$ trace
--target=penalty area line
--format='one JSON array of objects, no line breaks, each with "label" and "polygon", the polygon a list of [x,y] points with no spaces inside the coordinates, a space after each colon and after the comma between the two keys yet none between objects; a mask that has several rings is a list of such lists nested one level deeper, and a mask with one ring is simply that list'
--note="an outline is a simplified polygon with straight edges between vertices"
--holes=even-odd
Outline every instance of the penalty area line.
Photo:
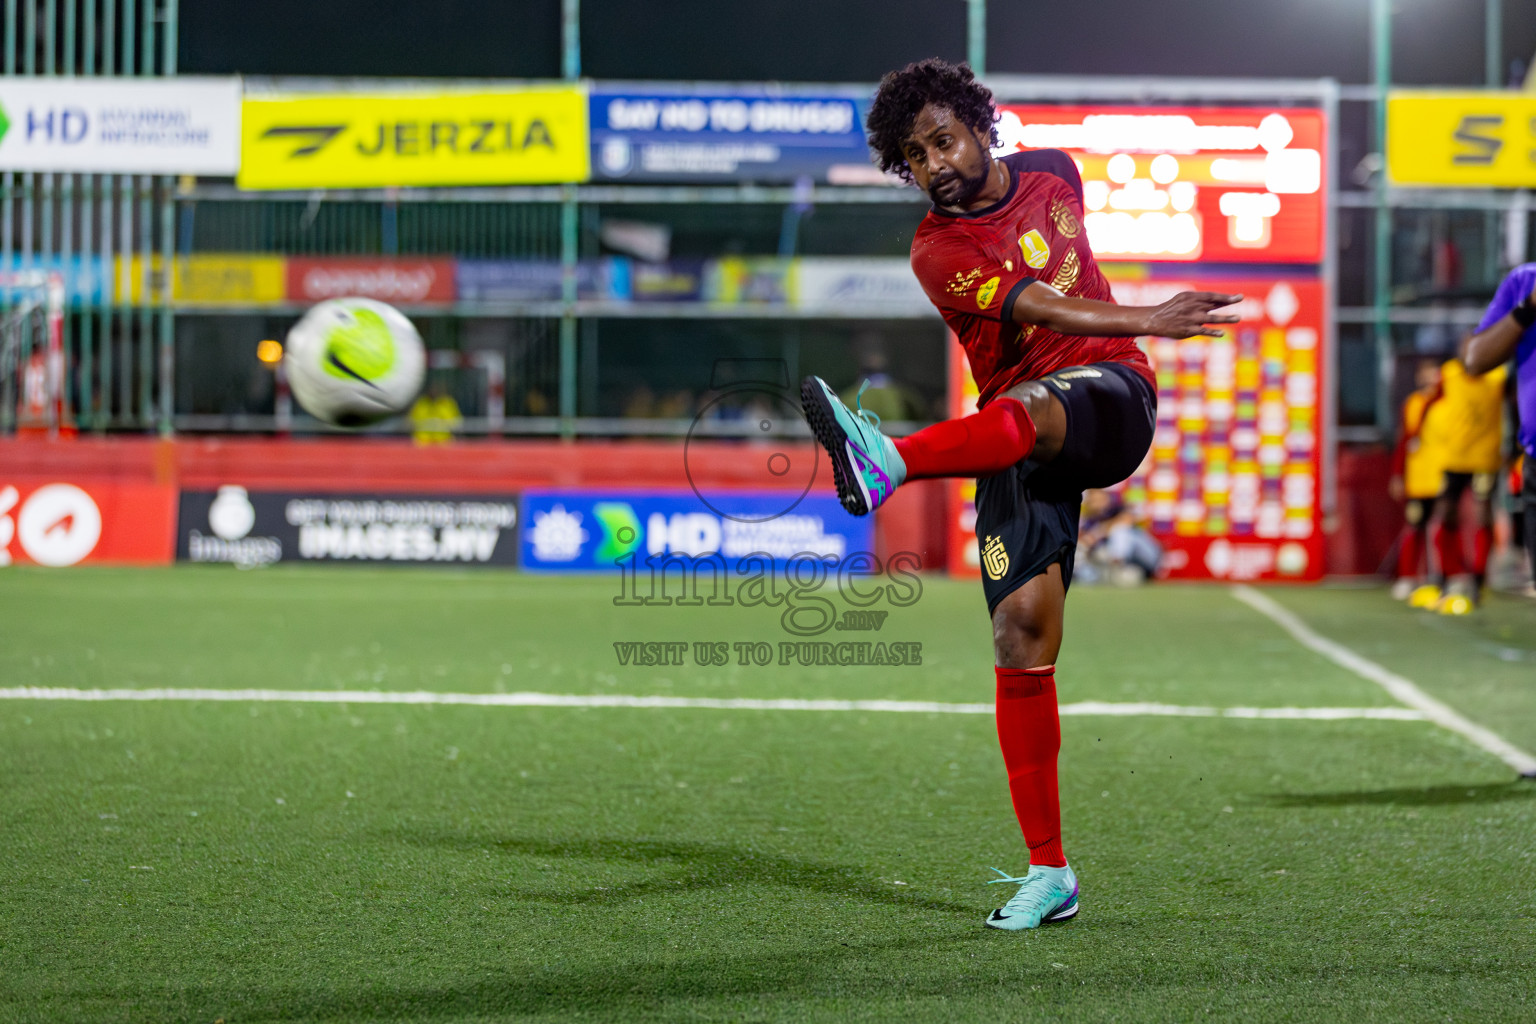
[{"label": "penalty area line", "polygon": [[1274,622],[1304,647],[1363,678],[1377,684],[1398,701],[1420,712],[1428,721],[1462,736],[1484,751],[1498,757],[1525,777],[1536,777],[1536,757],[1512,744],[1492,731],[1469,720],[1445,704],[1427,694],[1410,680],[1336,642],[1316,633],[1294,614],[1267,596],[1245,585],[1238,584],[1231,589],[1234,597]]},{"label": "penalty area line", "polygon": [[[157,702],[249,702],[516,707],[637,708],[993,715],[993,704],[881,700],[851,700],[703,698],[665,696],[556,694],[533,692],[505,693],[451,693],[427,691],[307,691],[268,689],[160,688],[83,689],[46,687],[0,687],[0,699],[93,702],[122,701]],[[1061,716],[1178,717],[1290,720],[1336,720],[1359,719],[1421,721],[1426,715],[1410,708],[1273,707],[1269,708],[1188,706],[1146,702],[1110,702],[1086,701],[1060,705]]]}]

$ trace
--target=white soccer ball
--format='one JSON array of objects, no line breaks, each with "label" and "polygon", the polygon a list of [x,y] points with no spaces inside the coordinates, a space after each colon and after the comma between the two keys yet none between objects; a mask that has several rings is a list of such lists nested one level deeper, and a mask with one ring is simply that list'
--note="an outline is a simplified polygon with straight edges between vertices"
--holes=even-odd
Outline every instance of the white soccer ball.
[{"label": "white soccer ball", "polygon": [[315,305],[296,323],[287,336],[284,363],[292,393],[302,407],[320,420],[342,427],[362,427],[405,411],[420,391],[425,373],[425,350],[417,330],[404,315],[388,304],[367,298],[337,298]]}]

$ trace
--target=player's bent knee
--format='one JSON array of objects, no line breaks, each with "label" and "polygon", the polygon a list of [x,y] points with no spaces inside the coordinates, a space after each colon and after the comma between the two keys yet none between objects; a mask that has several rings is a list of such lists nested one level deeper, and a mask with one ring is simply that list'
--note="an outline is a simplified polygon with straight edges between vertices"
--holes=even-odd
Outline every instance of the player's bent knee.
[{"label": "player's bent knee", "polygon": [[1007,389],[1001,396],[1019,401],[1025,407],[1036,430],[1036,436],[1031,457],[1037,462],[1048,462],[1059,453],[1065,440],[1067,424],[1066,412],[1060,401],[1039,381],[1026,381]]},{"label": "player's bent knee", "polygon": [[[1006,668],[1030,668],[1054,663],[1062,638],[1062,621],[1058,610],[1048,606],[1048,602],[1024,599],[1016,601],[1006,599],[994,612],[992,619],[995,659],[998,666]],[[1021,593],[1017,591],[1009,598],[1020,597]]]}]

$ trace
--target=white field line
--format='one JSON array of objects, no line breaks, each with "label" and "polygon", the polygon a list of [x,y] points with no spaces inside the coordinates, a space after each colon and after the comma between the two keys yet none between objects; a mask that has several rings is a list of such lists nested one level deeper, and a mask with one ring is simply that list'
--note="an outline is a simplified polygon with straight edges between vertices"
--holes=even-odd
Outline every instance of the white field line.
[{"label": "white field line", "polygon": [[1496,756],[1525,776],[1536,776],[1536,757],[1512,744],[1492,731],[1467,719],[1451,708],[1427,694],[1410,680],[1315,632],[1292,613],[1265,595],[1245,585],[1235,585],[1231,591],[1236,598],[1273,621],[1303,646],[1367,680],[1376,683],[1395,699],[1421,713],[1424,718],[1464,737],[1483,750]]},{"label": "white field line", "polygon": [[[79,701],[192,701],[485,706],[511,707],[664,708],[738,710],[925,713],[993,715],[993,704],[879,700],[733,699],[620,695],[576,695],[529,692],[511,693],[470,693],[363,691],[297,691],[270,689],[154,688],[83,689],[40,687],[0,688],[0,699]],[[1311,720],[1373,719],[1407,721],[1423,720],[1424,714],[1407,708],[1379,708],[1281,707],[1277,708],[1181,706],[1147,702],[1115,703],[1088,701],[1062,705],[1059,713],[1071,716],[1152,716]]]}]

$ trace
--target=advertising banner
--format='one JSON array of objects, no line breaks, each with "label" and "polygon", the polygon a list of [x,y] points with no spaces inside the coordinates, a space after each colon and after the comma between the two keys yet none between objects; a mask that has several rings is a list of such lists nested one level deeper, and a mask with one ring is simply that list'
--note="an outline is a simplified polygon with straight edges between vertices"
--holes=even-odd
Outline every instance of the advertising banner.
[{"label": "advertising banner", "polygon": [[906,257],[874,258],[801,257],[794,262],[795,284],[791,290],[797,308],[833,313],[854,308],[884,309],[901,315],[916,311],[939,315],[918,282]]},{"label": "advertising banner", "polygon": [[753,257],[731,256],[709,261],[706,266],[702,292],[705,302],[728,304],[787,304],[793,302],[796,277],[793,260],[776,257]]},{"label": "advertising banner", "polygon": [[[280,303],[286,296],[286,259],[275,255],[199,253],[177,257],[173,264],[172,303],[181,306],[241,306]],[[112,285],[117,302],[137,304],[143,301],[145,279],[142,256],[134,256],[126,262],[120,256],[116,258]],[[148,278],[150,303],[159,303],[164,285],[163,259],[157,254],[151,258]]]},{"label": "advertising banner", "polygon": [[[458,260],[455,271],[458,298],[463,301],[476,302],[559,301],[563,296],[563,271],[559,262],[527,260]],[[577,298],[621,301],[630,298],[630,261],[622,256],[580,261],[576,266]]]},{"label": "advertising banner", "polygon": [[703,300],[706,261],[699,259],[682,259],[659,263],[635,263],[631,269],[631,298],[638,302],[695,302]]},{"label": "advertising banner", "polygon": [[602,180],[695,182],[728,181],[791,182],[803,177],[828,182],[837,166],[853,165],[863,172],[871,170],[858,104],[852,95],[784,93],[742,90],[713,92],[598,86],[589,97],[593,178]]},{"label": "advertising banner", "polygon": [[[26,257],[13,252],[8,260],[0,258],[0,266],[9,272],[37,271],[59,274],[63,280],[67,300],[72,307],[103,305],[111,289],[106,273],[107,263],[98,255],[81,255],[41,257],[35,254]],[[0,303],[13,304],[27,289],[7,286],[0,288]]]},{"label": "advertising banner", "polygon": [[1470,90],[1457,92],[1431,91],[1395,91],[1389,96],[1387,110],[1387,172],[1392,184],[1405,185],[1536,188],[1536,94]]},{"label": "advertising banner", "polygon": [[236,184],[245,189],[291,189],[581,182],[588,178],[587,97],[583,86],[488,89],[472,91],[246,95],[241,111],[242,158]]},{"label": "advertising banner", "polygon": [[[1127,505],[1140,512],[1164,550],[1163,573],[1172,578],[1247,580],[1316,580],[1323,574],[1323,540],[1321,525],[1321,416],[1326,367],[1322,349],[1326,320],[1324,285],[1315,279],[1190,279],[1110,280],[1118,303],[1152,306],[1185,289],[1240,293],[1246,298],[1234,309],[1243,319],[1222,338],[1141,339],[1158,376],[1158,423],[1148,459],[1122,488]],[[955,481],[952,492],[952,571],[975,576],[979,571],[973,481]],[[952,348],[952,416],[974,411],[977,393],[958,343]]]},{"label": "advertising banner", "polygon": [[1306,108],[1253,108],[1046,106],[1000,106],[998,155],[1036,148],[1062,149],[1072,156],[1080,169],[1085,197],[1084,228],[1098,260],[1315,263],[1322,260],[1325,216],[1326,118],[1321,110]]},{"label": "advertising banner", "polygon": [[168,564],[174,548],[175,490],[170,486],[103,480],[12,480],[0,478],[0,566],[16,563],[58,567],[94,563],[123,564]]},{"label": "advertising banner", "polygon": [[0,169],[61,172],[234,175],[240,164],[240,82],[238,78],[8,78],[0,79]]},{"label": "advertising banner", "polygon": [[647,559],[676,555],[694,559],[719,557],[731,572],[753,555],[781,567],[802,555],[837,561],[856,551],[873,552],[872,520],[849,516],[832,494],[803,495],[797,491],[731,492],[726,500],[707,503],[692,491],[662,492],[527,491],[523,493],[521,555],[524,568],[555,572],[576,571],[589,572],[646,571]]},{"label": "advertising banner", "polygon": [[286,295],[290,301],[307,303],[348,296],[365,297],[398,304],[431,304],[452,302],[455,297],[455,265],[453,260],[442,258],[291,257],[285,261]]},{"label": "advertising banner", "polygon": [[328,495],[254,491],[230,484],[215,491],[183,491],[180,496],[175,553],[178,561],[262,565],[281,561],[360,562],[375,564],[516,565],[517,543],[513,534],[519,517],[514,496]]}]

